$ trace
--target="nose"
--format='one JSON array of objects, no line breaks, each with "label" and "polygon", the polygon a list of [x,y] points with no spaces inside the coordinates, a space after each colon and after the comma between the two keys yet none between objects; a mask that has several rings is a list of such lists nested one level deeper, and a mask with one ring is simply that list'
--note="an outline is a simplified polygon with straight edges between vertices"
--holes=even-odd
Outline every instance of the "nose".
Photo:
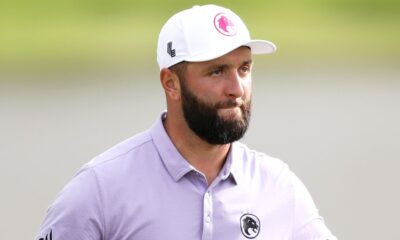
[{"label": "nose", "polygon": [[244,95],[245,91],[245,79],[242,78],[236,71],[232,71],[232,72],[229,76],[226,82],[226,94],[231,98],[235,98],[233,99],[240,98]]}]

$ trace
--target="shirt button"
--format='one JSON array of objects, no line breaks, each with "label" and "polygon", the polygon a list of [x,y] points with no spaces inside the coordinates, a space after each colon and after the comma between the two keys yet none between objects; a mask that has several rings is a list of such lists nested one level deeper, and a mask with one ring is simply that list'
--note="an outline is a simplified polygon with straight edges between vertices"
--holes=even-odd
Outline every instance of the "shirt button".
[{"label": "shirt button", "polygon": [[211,221],[211,216],[209,215],[207,215],[205,220],[206,220],[207,223],[210,223]]}]

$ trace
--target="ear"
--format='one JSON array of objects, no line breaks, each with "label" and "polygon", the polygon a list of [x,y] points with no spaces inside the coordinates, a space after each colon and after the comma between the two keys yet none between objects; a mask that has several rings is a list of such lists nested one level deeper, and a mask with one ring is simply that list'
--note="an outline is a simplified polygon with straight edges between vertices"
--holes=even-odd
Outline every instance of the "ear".
[{"label": "ear", "polygon": [[164,89],[166,94],[169,99],[177,101],[180,100],[180,85],[178,76],[169,69],[167,68],[163,68],[160,72],[160,78],[161,84]]}]

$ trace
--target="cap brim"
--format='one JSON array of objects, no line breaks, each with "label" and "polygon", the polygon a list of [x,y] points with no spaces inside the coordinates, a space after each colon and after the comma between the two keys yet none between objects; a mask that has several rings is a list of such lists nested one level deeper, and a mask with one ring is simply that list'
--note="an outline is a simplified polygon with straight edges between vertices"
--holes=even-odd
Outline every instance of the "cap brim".
[{"label": "cap brim", "polygon": [[275,52],[277,49],[276,45],[274,43],[264,40],[251,40],[250,42],[244,45],[250,47],[251,49],[252,54],[269,54]]},{"label": "cap brim", "polygon": [[192,57],[188,59],[184,59],[184,61],[193,62],[199,62],[212,60],[220,57],[242,46],[248,46],[251,50],[252,54],[270,54],[276,51],[277,47],[271,42],[264,40],[250,40],[249,42],[245,42],[240,44],[237,44],[232,46],[226,45],[222,48],[210,50],[209,52],[206,52]]}]

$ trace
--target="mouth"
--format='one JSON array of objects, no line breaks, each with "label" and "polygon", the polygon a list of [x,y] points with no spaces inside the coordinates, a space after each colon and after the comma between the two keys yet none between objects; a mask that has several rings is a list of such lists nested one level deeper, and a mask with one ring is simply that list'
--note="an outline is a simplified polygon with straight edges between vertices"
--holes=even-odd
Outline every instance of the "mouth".
[{"label": "mouth", "polygon": [[221,104],[217,107],[220,109],[229,109],[240,108],[243,104],[244,106],[244,101],[242,100],[232,100],[234,101],[229,101]]},{"label": "mouth", "polygon": [[240,106],[231,106],[233,107],[229,107],[221,108],[218,110],[219,114],[221,117],[232,118],[239,118],[243,115],[242,110]]},{"label": "mouth", "polygon": [[219,109],[223,110],[227,110],[240,109],[240,108],[239,104],[238,106],[231,106],[219,108]]}]

